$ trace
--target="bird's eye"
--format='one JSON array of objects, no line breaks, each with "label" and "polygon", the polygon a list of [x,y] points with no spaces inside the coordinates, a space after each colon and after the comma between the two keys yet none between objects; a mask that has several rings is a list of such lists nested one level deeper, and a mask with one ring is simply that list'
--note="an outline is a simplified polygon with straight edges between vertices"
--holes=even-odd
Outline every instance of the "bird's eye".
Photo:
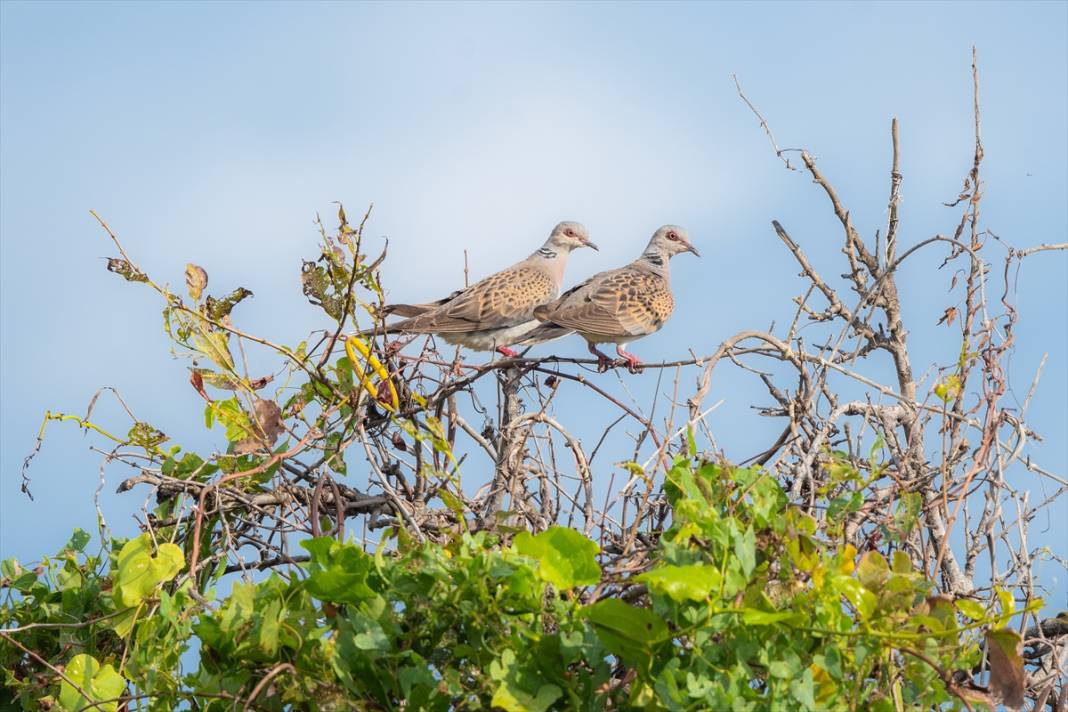
[{"label": "bird's eye", "polygon": [[571,229],[568,229],[564,232],[569,236],[573,237],[575,236],[575,232]]},{"label": "bird's eye", "polygon": [[672,231],[670,232],[669,232],[667,236],[670,240],[674,241],[678,241],[680,239],[679,238],[676,232]]}]

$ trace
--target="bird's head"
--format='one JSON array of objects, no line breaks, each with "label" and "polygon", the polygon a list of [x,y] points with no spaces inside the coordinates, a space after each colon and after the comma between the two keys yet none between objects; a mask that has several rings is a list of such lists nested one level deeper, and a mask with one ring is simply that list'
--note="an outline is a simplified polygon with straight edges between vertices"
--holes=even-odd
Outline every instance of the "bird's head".
[{"label": "bird's head", "polygon": [[549,238],[549,243],[555,246],[569,251],[581,247],[590,247],[598,251],[597,245],[590,241],[588,232],[585,226],[575,221],[563,221],[556,225]]},{"label": "bird's head", "polygon": [[689,240],[688,232],[684,228],[674,225],[664,225],[657,230],[650,241],[647,252],[654,251],[672,257],[683,252],[691,252],[700,258],[700,254]]}]

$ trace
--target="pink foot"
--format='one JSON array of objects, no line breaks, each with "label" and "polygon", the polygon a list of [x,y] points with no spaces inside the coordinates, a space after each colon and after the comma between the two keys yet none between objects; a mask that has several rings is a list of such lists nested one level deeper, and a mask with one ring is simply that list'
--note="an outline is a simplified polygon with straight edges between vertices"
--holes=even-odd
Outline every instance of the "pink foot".
[{"label": "pink foot", "polygon": [[621,346],[617,346],[617,353],[626,361],[629,372],[633,374],[639,373],[642,362],[634,355],[623,350]]},{"label": "pink foot", "polygon": [[599,373],[606,372],[611,365],[612,361],[609,357],[597,349],[592,343],[588,343],[588,350],[598,358],[598,365],[597,369]]},{"label": "pink foot", "polygon": [[501,346],[495,348],[497,352],[501,354],[507,358],[518,358],[519,354],[515,351],[507,347]]}]

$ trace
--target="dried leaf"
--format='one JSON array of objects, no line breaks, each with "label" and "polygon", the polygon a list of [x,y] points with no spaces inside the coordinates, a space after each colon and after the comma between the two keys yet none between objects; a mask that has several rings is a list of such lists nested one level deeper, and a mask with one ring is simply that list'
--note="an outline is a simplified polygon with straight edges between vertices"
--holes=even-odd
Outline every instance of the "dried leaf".
[{"label": "dried leaf", "polygon": [[254,405],[254,415],[249,419],[253,421],[253,434],[235,443],[233,451],[237,454],[245,454],[262,449],[269,449],[284,431],[281,409],[275,401],[256,398]]},{"label": "dried leaf", "polygon": [[117,258],[108,258],[107,263],[107,270],[120,275],[128,281],[135,282],[148,282],[148,277],[125,259]]},{"label": "dried leaf", "polygon": [[193,369],[190,378],[190,382],[196,391],[208,402],[212,402],[212,400],[206,392],[204,388],[204,380],[199,370]]},{"label": "dried leaf", "polygon": [[990,690],[1006,707],[1016,710],[1021,709],[1024,703],[1025,681],[1025,673],[1021,654],[1022,642],[1020,635],[1015,631],[1007,629],[986,631],[986,645],[990,670]]},{"label": "dried leaf", "polygon": [[940,325],[944,323],[948,326],[952,325],[956,318],[957,314],[957,309],[954,307],[947,307],[942,316],[936,324]]},{"label": "dried leaf", "polygon": [[254,296],[251,291],[243,287],[239,287],[222,299],[217,300],[209,295],[205,303],[209,317],[216,321],[221,321],[228,316],[234,307],[246,298]]},{"label": "dried leaf", "polygon": [[204,269],[191,263],[187,263],[185,270],[185,277],[187,289],[190,296],[194,301],[198,301],[203,291],[206,287],[208,283],[208,275]]},{"label": "dried leaf", "polygon": [[269,375],[253,380],[248,383],[252,390],[259,390],[263,388],[273,380],[273,375]]}]

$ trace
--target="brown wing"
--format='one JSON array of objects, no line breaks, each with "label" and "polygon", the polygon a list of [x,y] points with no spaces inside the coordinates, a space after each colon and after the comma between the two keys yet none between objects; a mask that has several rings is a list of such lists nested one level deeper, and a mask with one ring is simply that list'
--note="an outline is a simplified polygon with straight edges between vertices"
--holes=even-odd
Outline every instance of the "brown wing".
[{"label": "brown wing", "polygon": [[538,310],[537,317],[543,321],[572,329],[581,333],[626,337],[647,335],[658,330],[672,313],[674,302],[668,282],[660,276],[628,267],[599,275],[569,296],[546,308]]},{"label": "brown wing", "polygon": [[534,308],[548,302],[556,296],[557,285],[546,271],[524,265],[505,269],[460,292],[440,306],[412,318],[390,325],[390,331],[404,331],[416,333],[459,333],[511,326],[532,319]]}]

